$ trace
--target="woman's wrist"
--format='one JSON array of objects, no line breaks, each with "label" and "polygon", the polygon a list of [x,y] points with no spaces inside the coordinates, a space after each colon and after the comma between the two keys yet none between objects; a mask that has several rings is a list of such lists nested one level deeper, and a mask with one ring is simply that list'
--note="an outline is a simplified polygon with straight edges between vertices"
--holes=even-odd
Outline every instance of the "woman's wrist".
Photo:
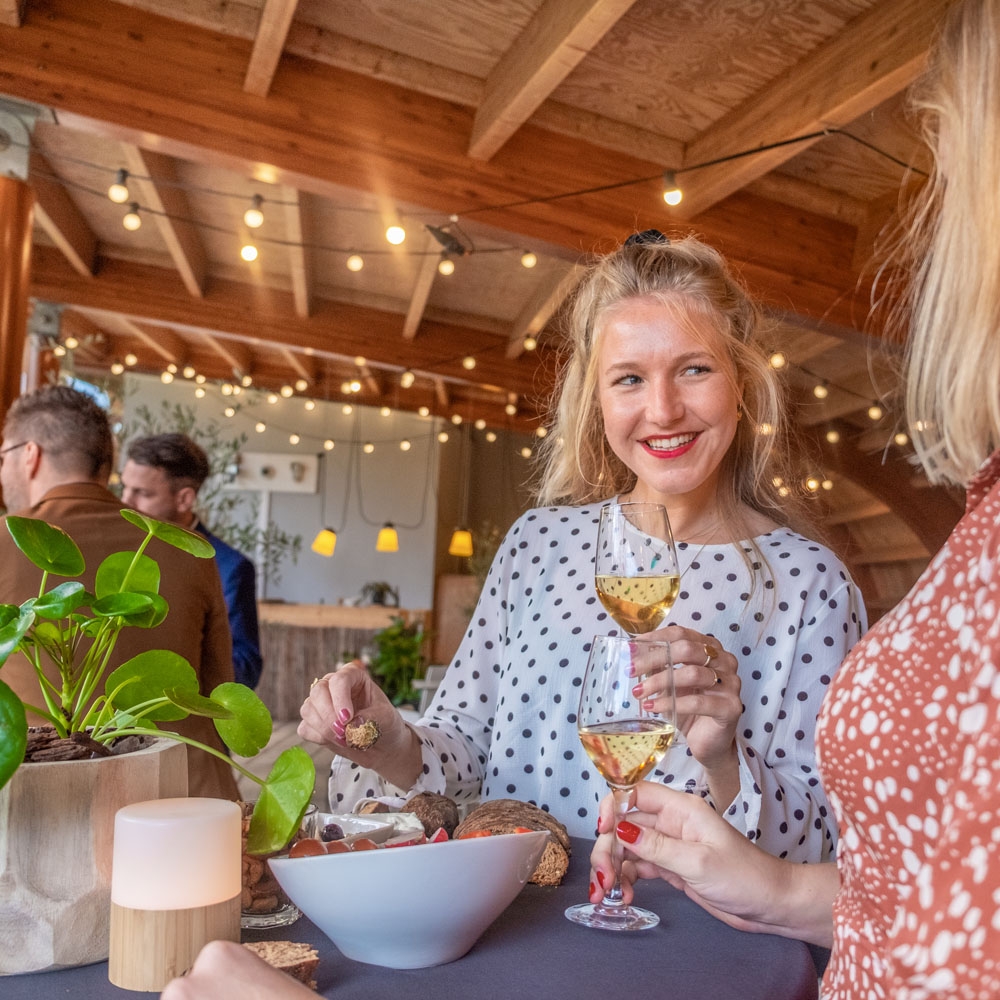
[{"label": "woman's wrist", "polygon": [[761,921],[761,930],[828,948],[832,946],[832,906],[839,887],[839,873],[834,862],[800,864],[781,860],[765,855],[773,863],[776,870],[768,874],[766,882],[770,891],[764,910],[766,916]]}]

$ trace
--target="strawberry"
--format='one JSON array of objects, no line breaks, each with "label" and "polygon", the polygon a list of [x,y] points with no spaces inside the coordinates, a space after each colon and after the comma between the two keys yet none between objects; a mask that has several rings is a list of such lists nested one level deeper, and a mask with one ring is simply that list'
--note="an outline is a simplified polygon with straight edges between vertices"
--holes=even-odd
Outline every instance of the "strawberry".
[{"label": "strawberry", "polygon": [[439,827],[427,840],[428,843],[437,843],[449,841],[450,838],[448,832],[443,827]]}]

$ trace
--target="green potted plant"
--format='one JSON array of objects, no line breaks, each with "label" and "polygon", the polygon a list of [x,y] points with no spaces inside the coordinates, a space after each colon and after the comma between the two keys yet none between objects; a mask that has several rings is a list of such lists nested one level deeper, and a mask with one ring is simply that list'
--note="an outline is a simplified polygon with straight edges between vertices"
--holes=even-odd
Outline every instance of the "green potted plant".
[{"label": "green potted plant", "polygon": [[369,670],[389,699],[397,706],[405,703],[416,704],[419,694],[413,686],[413,681],[422,674],[424,663],[424,644],[426,637],[422,624],[416,622],[407,624],[401,616],[394,616],[390,625],[375,633],[373,640],[375,651],[369,664]]},{"label": "green potted plant", "polygon": [[[153,537],[202,559],[213,557],[212,545],[200,535],[127,509],[121,515],[145,533],[135,550],[111,554],[99,565],[92,594],[78,578],[86,571],[83,554],[65,531],[38,519],[10,516],[4,522],[17,547],[42,573],[40,590],[20,605],[0,604],[0,669],[16,650],[26,657],[38,676],[38,704],[27,704],[0,678],[0,849],[0,869],[6,868],[6,897],[0,909],[0,936],[18,938],[0,972],[31,971],[107,958],[107,920],[110,895],[110,843],[114,809],[130,801],[182,794],[187,782],[182,753],[179,766],[150,764],[148,748],[107,758],[49,763],[24,763],[28,732],[26,707],[44,719],[58,737],[88,744],[99,752],[127,737],[145,737],[170,749],[173,741],[220,758],[260,786],[248,835],[247,851],[262,854],[282,849],[296,833],[315,785],[315,767],[302,747],[286,748],[263,780],[218,750],[169,730],[169,723],[193,715],[211,718],[224,743],[240,757],[254,757],[270,740],[273,722],[265,705],[248,687],[224,682],[202,697],[195,672],[183,657],[166,650],[148,650],[109,670],[110,659],[122,629],[156,627],[169,611],[158,591],[159,568],[145,551]],[[68,858],[88,872],[59,873],[55,868]],[[79,785],[90,787],[87,802],[70,802]],[[93,778],[81,776],[91,767],[117,769]],[[51,662],[57,669],[57,682],[44,669]],[[75,778],[51,768],[79,769]]]}]

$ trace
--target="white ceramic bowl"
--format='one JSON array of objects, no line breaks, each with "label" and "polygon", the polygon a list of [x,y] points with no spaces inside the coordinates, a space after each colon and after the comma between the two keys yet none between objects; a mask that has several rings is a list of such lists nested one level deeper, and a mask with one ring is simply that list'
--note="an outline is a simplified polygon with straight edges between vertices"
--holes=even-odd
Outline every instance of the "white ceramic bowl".
[{"label": "white ceramic bowl", "polygon": [[548,835],[544,830],[361,852],[296,858],[272,858],[269,863],[279,883],[295,905],[326,934],[346,957],[368,963],[398,969],[419,968],[446,963],[462,957],[523,888],[541,857]]}]

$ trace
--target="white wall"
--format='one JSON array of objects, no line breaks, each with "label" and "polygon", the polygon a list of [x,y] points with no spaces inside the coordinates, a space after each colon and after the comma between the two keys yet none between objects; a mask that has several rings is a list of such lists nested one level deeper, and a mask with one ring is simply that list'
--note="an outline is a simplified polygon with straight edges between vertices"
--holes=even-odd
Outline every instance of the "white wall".
[{"label": "white wall", "polygon": [[[342,412],[342,403],[317,402],[314,411],[305,410],[306,397],[298,396],[268,404],[262,394],[245,391],[237,397],[223,397],[217,386],[206,386],[206,397],[195,398],[193,383],[179,376],[169,386],[152,377],[127,375],[122,419],[127,427],[134,422],[136,407],[143,403],[160,418],[162,402],[194,408],[198,428],[215,421],[222,426],[225,438],[247,435],[245,450],[293,456],[319,455],[319,490],[314,493],[271,492],[270,517],[285,531],[303,536],[303,548],[297,564],[283,564],[280,584],[270,586],[264,598],[306,603],[332,603],[357,597],[366,581],[385,581],[399,589],[401,606],[412,609],[432,607],[433,595],[439,449],[435,433],[445,425],[436,419],[396,410],[383,417],[378,409],[357,406],[349,417]],[[328,559],[312,552],[309,546],[323,522],[337,530],[338,540],[334,556]],[[375,552],[375,538],[383,521],[393,521],[400,535],[398,553]],[[228,404],[239,409],[231,419],[222,414]],[[322,448],[326,437],[336,441],[332,452]],[[365,441],[375,445],[372,455],[361,452]],[[404,438],[412,443],[409,452],[399,449]],[[288,440],[292,432],[301,435],[295,446]],[[254,429],[259,420],[267,425],[261,434]],[[349,495],[344,496],[353,457]]]}]

